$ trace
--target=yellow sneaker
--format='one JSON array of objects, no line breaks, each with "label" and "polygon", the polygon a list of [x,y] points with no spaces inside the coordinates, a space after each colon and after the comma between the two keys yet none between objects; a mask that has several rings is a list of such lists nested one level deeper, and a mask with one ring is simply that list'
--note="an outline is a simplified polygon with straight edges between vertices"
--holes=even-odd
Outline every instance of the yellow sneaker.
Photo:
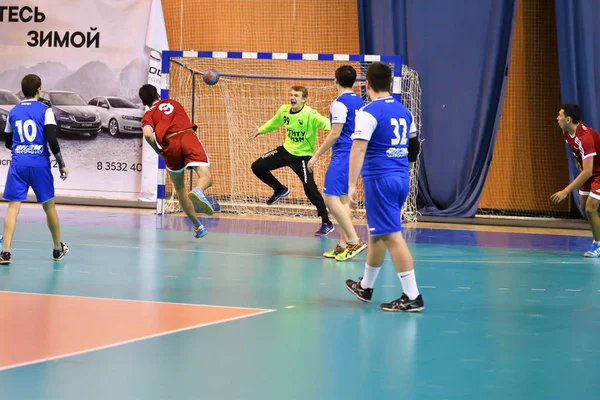
[{"label": "yellow sneaker", "polygon": [[345,251],[345,247],[343,247],[339,244],[338,244],[335,249],[327,252],[324,252],[323,255],[326,258],[334,258]]},{"label": "yellow sneaker", "polygon": [[335,256],[336,261],[345,261],[357,255],[361,252],[367,248],[367,244],[363,242],[360,238],[357,244],[352,244],[348,243],[344,251],[340,253]]}]

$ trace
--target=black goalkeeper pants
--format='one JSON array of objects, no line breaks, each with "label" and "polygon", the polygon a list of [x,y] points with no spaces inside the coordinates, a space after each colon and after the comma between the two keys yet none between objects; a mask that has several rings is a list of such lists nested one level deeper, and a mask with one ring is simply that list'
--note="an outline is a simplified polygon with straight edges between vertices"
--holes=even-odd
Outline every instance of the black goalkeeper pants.
[{"label": "black goalkeeper pants", "polygon": [[327,209],[324,200],[315,183],[313,173],[308,171],[307,164],[311,157],[310,156],[302,157],[295,156],[289,153],[282,145],[265,154],[256,160],[251,167],[254,174],[262,181],[273,189],[275,193],[279,193],[287,188],[270,172],[283,167],[290,167],[302,181],[305,194],[311,203],[317,208],[318,214],[324,222],[330,222]]}]

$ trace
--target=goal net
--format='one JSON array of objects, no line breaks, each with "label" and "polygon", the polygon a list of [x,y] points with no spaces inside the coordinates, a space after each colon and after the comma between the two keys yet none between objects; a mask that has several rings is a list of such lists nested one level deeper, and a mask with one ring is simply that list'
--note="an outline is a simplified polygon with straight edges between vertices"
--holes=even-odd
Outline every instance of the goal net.
[{"label": "goal net", "polygon": [[[208,153],[214,185],[205,192],[220,203],[222,212],[253,215],[316,217],[316,208],[306,199],[301,181],[290,168],[280,168],[272,173],[291,191],[288,196],[273,205],[266,205],[266,200],[273,194],[272,189],[263,183],[252,173],[251,165],[259,156],[284,144],[285,128],[249,140],[250,135],[273,116],[281,105],[289,102],[291,86],[298,85],[308,88],[307,104],[328,118],[330,105],[337,95],[334,79],[335,70],[342,65],[351,65],[357,70],[357,81],[354,88],[362,97],[366,104],[370,101],[364,89],[367,66],[374,61],[388,62],[394,72],[393,94],[414,114],[417,130],[421,129],[420,88],[418,73],[402,64],[401,57],[272,53],[246,53],[182,52],[171,51],[163,53],[163,98],[168,97],[181,103],[194,123],[198,125],[197,135]],[[159,169],[159,182],[157,214],[181,212],[174,188],[162,164]],[[415,222],[417,217],[416,201],[418,161],[411,170],[411,188],[401,216],[405,222]],[[314,178],[321,191],[331,152],[327,151],[319,160],[314,169]],[[220,76],[219,82],[211,86],[204,83],[202,74],[209,69],[216,69]],[[354,215],[355,220],[365,221],[362,186],[360,181],[358,187],[359,206]],[[186,183],[191,190],[196,178],[191,171],[186,174]],[[315,149],[324,141],[328,131],[319,131]]]}]

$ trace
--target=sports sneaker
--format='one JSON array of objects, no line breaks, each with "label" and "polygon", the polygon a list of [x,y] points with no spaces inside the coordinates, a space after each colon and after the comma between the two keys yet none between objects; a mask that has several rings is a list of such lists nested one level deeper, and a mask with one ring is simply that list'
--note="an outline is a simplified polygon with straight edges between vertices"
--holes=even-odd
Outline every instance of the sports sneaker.
[{"label": "sports sneaker", "polygon": [[335,256],[336,261],[345,261],[354,257],[367,248],[367,244],[363,242],[360,238],[356,244],[347,243],[347,247],[339,254]]},{"label": "sports sneaker", "polygon": [[367,303],[371,301],[373,290],[372,288],[364,289],[360,286],[360,281],[363,277],[360,277],[358,282],[351,280],[346,280],[346,288],[357,297],[360,301],[367,302]]},{"label": "sports sneaker", "polygon": [[283,188],[285,189],[279,192],[275,192],[266,202],[267,205],[271,205],[275,203],[285,197],[291,192],[288,188]]},{"label": "sports sneaker", "polygon": [[59,261],[63,259],[69,252],[69,248],[67,244],[63,242],[60,242],[61,246],[61,250],[57,250],[53,249],[53,258],[55,261]]},{"label": "sports sneaker", "polygon": [[336,258],[336,256],[344,252],[346,248],[347,247],[342,247],[341,244],[338,243],[335,249],[330,251],[324,252],[323,255],[326,258]]},{"label": "sports sneaker", "polygon": [[584,254],[585,257],[598,258],[600,255],[600,243],[594,241],[591,245],[590,250],[589,250],[585,253]]},{"label": "sports sneaker", "polygon": [[315,236],[326,236],[328,235],[335,230],[334,224],[330,222],[328,223],[322,223],[320,228],[319,230],[315,232]]},{"label": "sports sneaker", "polygon": [[205,194],[205,196],[207,200],[211,206],[214,211],[215,212],[219,212],[221,208],[220,204],[218,202],[215,198],[209,195]]},{"label": "sports sneaker", "polygon": [[418,312],[424,309],[424,303],[421,295],[417,296],[414,300],[409,300],[408,296],[404,292],[401,297],[389,303],[385,303],[380,305],[381,310],[385,311],[394,312]]},{"label": "sports sneaker", "polygon": [[11,260],[11,253],[6,251],[2,251],[0,254],[0,264],[10,264]]},{"label": "sports sneaker", "polygon": [[196,188],[188,193],[188,197],[192,202],[196,204],[201,211],[202,212],[208,215],[214,215],[214,210],[211,204],[208,200],[205,195],[200,188]]},{"label": "sports sneaker", "polygon": [[194,229],[194,237],[197,238],[201,238],[207,235],[208,233],[207,229],[202,225],[197,228]]}]

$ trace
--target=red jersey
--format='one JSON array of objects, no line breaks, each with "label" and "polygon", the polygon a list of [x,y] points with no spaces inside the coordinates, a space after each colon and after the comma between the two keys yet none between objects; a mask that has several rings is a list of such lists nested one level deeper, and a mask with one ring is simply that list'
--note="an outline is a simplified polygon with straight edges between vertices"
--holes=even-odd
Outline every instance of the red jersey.
[{"label": "red jersey", "polygon": [[142,119],[142,128],[149,125],[153,130],[155,138],[158,145],[162,147],[162,142],[166,134],[178,132],[187,129],[197,130],[197,125],[193,124],[190,120],[182,105],[177,101],[169,99],[164,99],[154,104],[144,115]]},{"label": "red jersey", "polygon": [[579,163],[582,168],[583,166],[583,160],[590,157],[594,157],[593,170],[593,175],[595,176],[600,175],[600,156],[596,155],[600,152],[600,135],[595,131],[583,123],[581,121],[577,126],[574,136],[572,136],[568,131],[563,131],[563,134],[568,145],[574,157]]}]

